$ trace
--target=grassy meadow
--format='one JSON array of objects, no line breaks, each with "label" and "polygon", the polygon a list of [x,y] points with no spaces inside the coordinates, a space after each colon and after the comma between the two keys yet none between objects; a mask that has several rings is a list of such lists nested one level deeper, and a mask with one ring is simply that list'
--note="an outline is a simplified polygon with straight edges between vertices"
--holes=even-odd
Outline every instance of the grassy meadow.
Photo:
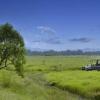
[{"label": "grassy meadow", "polygon": [[100,72],[98,71],[82,71],[81,68],[83,66],[89,64],[91,59],[98,58],[100,58],[99,56],[27,56],[26,59],[26,63],[24,67],[24,74],[25,76],[26,77],[22,78],[16,74],[16,73],[12,67],[12,66],[7,69],[0,70],[0,100],[91,100],[89,99],[96,100],[100,100]]},{"label": "grassy meadow", "polygon": [[83,96],[87,97],[87,98],[91,97],[89,98],[99,98],[98,100],[100,100],[100,76],[100,72],[94,71],[90,72],[82,71],[65,71],[61,72],[52,72],[50,73],[46,76],[48,81],[51,83],[49,84],[54,84],[55,86],[59,86],[58,87],[69,91],[80,95]]}]

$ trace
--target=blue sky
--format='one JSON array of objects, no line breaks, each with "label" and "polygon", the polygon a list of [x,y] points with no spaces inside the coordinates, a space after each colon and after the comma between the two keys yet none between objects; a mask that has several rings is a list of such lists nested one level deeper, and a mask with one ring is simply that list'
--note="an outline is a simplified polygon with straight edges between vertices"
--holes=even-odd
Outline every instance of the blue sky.
[{"label": "blue sky", "polygon": [[85,48],[94,49],[99,49],[100,41],[100,0],[0,0],[0,24],[3,24],[7,22],[11,23],[21,34],[23,37],[25,41],[26,47],[35,50],[40,49],[45,50],[52,49],[57,50],[76,49],[87,49]]}]

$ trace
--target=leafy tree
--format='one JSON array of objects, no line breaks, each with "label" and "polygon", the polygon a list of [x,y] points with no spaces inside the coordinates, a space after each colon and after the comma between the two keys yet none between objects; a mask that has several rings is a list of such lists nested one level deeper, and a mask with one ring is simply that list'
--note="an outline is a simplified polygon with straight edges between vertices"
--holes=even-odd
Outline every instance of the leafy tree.
[{"label": "leafy tree", "polygon": [[8,23],[5,24],[0,26],[0,69],[8,67],[10,64],[15,66],[15,68],[18,74],[22,76],[23,76],[23,65],[25,62],[24,55],[25,51],[23,38],[22,37],[13,27],[13,26]]}]

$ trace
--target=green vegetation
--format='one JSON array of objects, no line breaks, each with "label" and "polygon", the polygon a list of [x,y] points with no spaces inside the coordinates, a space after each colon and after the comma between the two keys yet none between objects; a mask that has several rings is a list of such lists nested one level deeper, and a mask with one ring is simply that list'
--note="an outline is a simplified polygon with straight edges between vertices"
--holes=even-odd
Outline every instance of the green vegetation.
[{"label": "green vegetation", "polygon": [[81,66],[83,66],[89,63],[90,59],[99,58],[99,56],[55,56],[31,56],[29,57],[30,56],[26,57],[26,63],[24,67],[24,72],[25,76],[26,77],[22,78],[16,74],[16,73],[13,69],[13,67],[10,67],[7,69],[0,70],[0,100],[81,100],[87,100],[91,99],[94,100],[99,100],[100,87],[99,82],[100,84],[100,72],[98,71],[82,71],[80,70]]},{"label": "green vegetation", "polygon": [[10,65],[14,65],[16,70],[19,75],[23,76],[22,69],[23,69],[22,67],[25,61],[24,58],[24,52],[25,54],[24,50],[25,51],[24,47],[24,43],[23,39],[19,33],[13,28],[13,26],[7,23],[3,25],[0,25],[0,69],[8,67]]},{"label": "green vegetation", "polygon": [[99,85],[100,81],[100,72],[94,71],[90,72],[84,71],[64,71],[62,72],[52,72],[47,75],[47,80],[51,83],[49,84],[54,84],[54,85],[59,87],[63,89],[65,89],[71,92],[81,95],[86,97],[97,98],[99,97],[100,100],[100,84]]},{"label": "green vegetation", "polygon": [[26,66],[24,69],[24,70],[29,71],[56,71],[71,70],[80,70],[80,67],[90,63],[90,61],[89,63],[90,59],[95,58],[95,55],[94,57],[88,56],[33,56],[35,57],[31,56],[30,57],[26,57],[28,58],[26,59],[28,63],[26,63],[27,68]]},{"label": "green vegetation", "polygon": [[[45,75],[48,85],[52,86],[52,85],[56,86],[60,88],[82,96],[88,98],[96,99],[100,97],[99,96],[100,84],[99,86],[100,78],[99,80],[100,76],[98,75],[100,75],[99,71],[81,71],[81,67],[90,63],[91,63],[90,60],[95,58],[99,58],[99,56],[66,56],[35,56],[37,57],[32,57],[28,58],[29,61],[27,62],[30,62],[30,65],[27,65],[28,67],[24,69],[27,69],[27,71],[40,71],[46,74]],[[34,60],[34,64],[32,64],[33,62]]]},{"label": "green vegetation", "polygon": [[[73,94],[71,94],[67,92],[54,87],[49,87],[43,79],[43,73],[37,72],[33,73],[29,72],[31,73],[26,73],[24,78],[22,78],[15,73],[16,72],[10,71],[12,72],[5,70],[1,70],[0,73],[0,100],[77,100],[81,97],[79,96],[77,96]],[[13,77],[12,75],[13,73]],[[84,98],[83,100],[85,100]]]}]

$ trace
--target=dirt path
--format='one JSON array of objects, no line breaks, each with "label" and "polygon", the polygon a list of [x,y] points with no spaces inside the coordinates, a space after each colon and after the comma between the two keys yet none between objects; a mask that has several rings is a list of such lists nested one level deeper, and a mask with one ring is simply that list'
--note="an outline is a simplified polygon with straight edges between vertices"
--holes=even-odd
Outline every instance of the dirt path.
[{"label": "dirt path", "polygon": [[53,86],[52,88],[52,86],[48,86],[46,81],[45,81],[43,77],[43,73],[37,73],[33,74],[29,76],[33,81],[34,83],[38,85],[39,89],[41,87],[43,93],[44,91],[45,96],[44,94],[46,100],[88,100],[77,95],[71,93],[67,91],[65,91]]}]

